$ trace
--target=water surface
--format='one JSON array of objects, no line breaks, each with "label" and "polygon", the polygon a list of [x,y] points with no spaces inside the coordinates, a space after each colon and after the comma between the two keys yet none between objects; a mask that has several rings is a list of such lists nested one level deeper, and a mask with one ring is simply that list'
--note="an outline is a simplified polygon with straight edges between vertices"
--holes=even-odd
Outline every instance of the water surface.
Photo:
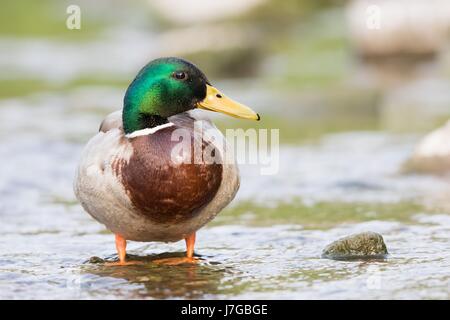
[{"label": "water surface", "polygon": [[[72,180],[77,160],[86,139],[94,133],[103,115],[114,109],[100,106],[72,109],[70,103],[83,101],[83,97],[101,95],[104,89],[71,91],[63,100],[56,95],[39,95],[2,101],[0,135],[1,139],[0,154],[4,161],[0,169],[0,209],[1,217],[0,298],[58,299],[67,298],[145,299],[190,298],[297,299],[406,298],[449,299],[450,257],[449,249],[450,219],[445,201],[450,191],[449,181],[438,177],[400,174],[400,169],[417,139],[416,135],[391,134],[379,131],[365,131],[325,134],[309,143],[282,145],[280,151],[280,172],[271,176],[261,176],[257,167],[247,166],[241,167],[242,185],[235,202],[206,227],[198,232],[196,251],[201,261],[196,265],[162,266],[152,262],[156,258],[184,255],[184,243],[129,243],[129,254],[144,261],[144,266],[107,267],[97,261],[115,259],[113,236],[84,212],[72,193]],[[348,234],[367,230],[378,232],[384,236],[390,255],[384,261],[336,261],[321,259],[321,251],[328,243]]]}]

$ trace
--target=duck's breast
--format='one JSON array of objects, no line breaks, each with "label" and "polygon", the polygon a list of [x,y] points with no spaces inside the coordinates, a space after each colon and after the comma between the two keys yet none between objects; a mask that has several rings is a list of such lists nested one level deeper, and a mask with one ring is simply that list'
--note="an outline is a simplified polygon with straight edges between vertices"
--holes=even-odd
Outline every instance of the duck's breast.
[{"label": "duck's breast", "polygon": [[[122,183],[137,212],[156,223],[179,223],[193,218],[200,213],[202,208],[214,198],[221,184],[223,170],[219,152],[216,158],[219,163],[206,163],[201,156],[197,157],[194,151],[199,152],[212,147],[209,142],[196,138],[193,131],[187,128],[181,128],[174,125],[162,129],[152,134],[140,136],[130,139],[133,152],[128,162],[122,162],[112,163],[113,170]],[[179,140],[180,133],[175,130],[182,130],[183,140]],[[197,148],[194,143],[198,143]]]},{"label": "duck's breast", "polygon": [[[75,194],[87,212],[113,232],[120,234],[129,240],[142,241],[177,241],[196,231],[217,215],[234,197],[239,187],[239,175],[235,163],[207,163],[196,157],[193,164],[195,143],[202,149],[211,147],[211,143],[199,139],[194,133],[193,119],[187,115],[181,115],[173,119],[174,125],[156,131],[150,134],[127,138],[120,127],[105,128],[105,121],[99,133],[90,140],[82,153],[74,184]],[[190,152],[176,153],[180,140],[174,132],[181,128],[183,135],[190,143]],[[215,158],[219,161],[225,159],[227,150],[225,141],[223,141],[224,148],[216,149]],[[210,122],[206,120],[205,127],[217,130]],[[115,114],[113,118],[117,118],[121,114]]]}]

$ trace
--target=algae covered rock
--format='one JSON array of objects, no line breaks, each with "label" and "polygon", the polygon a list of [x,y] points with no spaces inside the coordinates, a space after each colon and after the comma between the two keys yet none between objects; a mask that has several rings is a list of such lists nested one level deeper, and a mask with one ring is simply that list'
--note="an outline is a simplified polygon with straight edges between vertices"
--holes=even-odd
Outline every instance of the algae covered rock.
[{"label": "algae covered rock", "polygon": [[87,262],[91,264],[100,264],[105,263],[105,260],[99,257],[95,256],[94,256],[90,258]]},{"label": "algae covered rock", "polygon": [[382,236],[380,234],[373,232],[364,232],[356,234],[345,237],[333,242],[325,247],[322,253],[322,257],[330,259],[345,260],[371,258],[385,258],[388,253],[387,249]]}]

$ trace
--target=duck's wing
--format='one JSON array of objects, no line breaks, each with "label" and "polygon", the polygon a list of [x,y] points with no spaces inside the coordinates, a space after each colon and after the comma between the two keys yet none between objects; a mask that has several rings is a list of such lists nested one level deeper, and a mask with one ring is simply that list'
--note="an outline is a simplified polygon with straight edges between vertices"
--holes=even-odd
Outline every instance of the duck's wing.
[{"label": "duck's wing", "polygon": [[[206,112],[202,111],[198,112],[200,110],[192,110],[172,116],[167,119],[178,127],[182,127],[197,131],[200,130],[213,130],[219,132],[221,137],[222,135],[220,132],[207,115],[203,114]],[[201,126],[196,127],[194,122],[201,122]]]},{"label": "duck's wing", "polygon": [[99,132],[106,132],[112,129],[117,128],[123,131],[122,112],[122,110],[118,110],[109,114],[102,122],[99,129]]},{"label": "duck's wing", "polygon": [[185,112],[169,117],[169,121],[178,127],[187,128],[193,130],[195,121],[197,121],[197,118],[192,115],[192,114],[188,112]]}]

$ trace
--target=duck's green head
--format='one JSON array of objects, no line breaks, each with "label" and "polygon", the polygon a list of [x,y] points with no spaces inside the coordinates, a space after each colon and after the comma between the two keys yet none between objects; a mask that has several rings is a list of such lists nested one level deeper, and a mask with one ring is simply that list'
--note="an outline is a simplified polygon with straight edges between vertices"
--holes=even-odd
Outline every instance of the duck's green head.
[{"label": "duck's green head", "polygon": [[205,109],[224,113],[235,117],[258,120],[260,116],[249,108],[228,98],[211,85],[205,75],[195,66],[190,62],[177,58],[160,58],[150,62],[140,71],[128,88],[124,98],[123,123],[125,133],[131,133],[137,130],[154,127],[166,123],[168,117],[196,108]]}]

